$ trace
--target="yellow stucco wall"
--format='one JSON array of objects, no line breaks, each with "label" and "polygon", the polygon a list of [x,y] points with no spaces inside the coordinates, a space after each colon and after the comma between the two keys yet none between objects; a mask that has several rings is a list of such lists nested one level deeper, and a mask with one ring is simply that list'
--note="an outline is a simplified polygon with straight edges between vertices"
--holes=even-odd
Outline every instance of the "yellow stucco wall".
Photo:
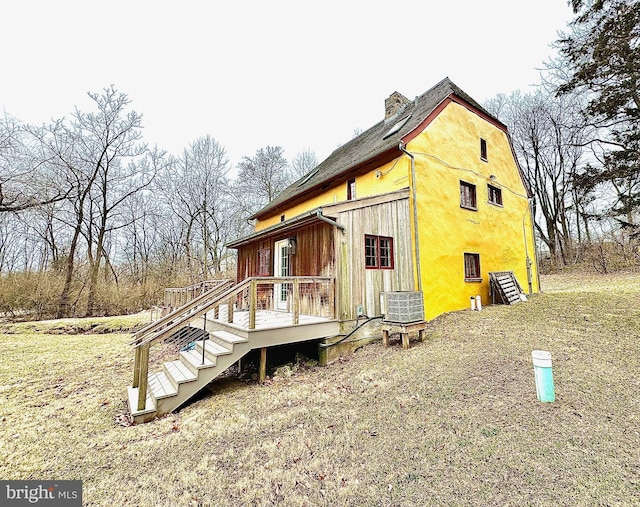
[{"label": "yellow stucco wall", "polygon": [[[527,257],[531,263],[532,292],[538,292],[532,227],[528,200],[506,134],[495,126],[457,103],[450,103],[422,132],[407,145],[407,150],[415,155],[417,210],[419,227],[420,275],[425,302],[425,318],[431,319],[446,312],[468,308],[471,296],[481,295],[483,304],[489,304],[489,271],[513,271],[525,292],[529,292],[527,268]],[[404,156],[356,178],[356,198],[369,197],[411,187],[410,157]],[[281,221],[281,214],[287,220],[318,207],[346,200],[347,190],[345,182],[317,196],[257,223],[255,229],[259,231]],[[464,282],[464,252],[480,254],[481,282]],[[476,185],[477,211],[460,208],[460,180]],[[487,183],[502,189],[503,207],[488,203]],[[487,162],[480,160],[480,137],[486,140],[488,153]],[[396,245],[396,248],[412,248],[415,265],[415,245]]]},{"label": "yellow stucco wall", "polygon": [[[534,263],[534,247],[528,199],[514,160],[506,134],[497,127],[456,103],[450,103],[431,123],[425,130],[408,144],[407,149],[414,154],[416,162],[417,204],[422,287],[425,294],[425,313],[428,320],[449,311],[470,307],[470,297],[480,294],[483,304],[489,304],[489,271],[513,271],[525,292],[529,291],[527,268],[527,257]],[[480,254],[481,282],[465,282],[464,277],[464,252]],[[477,211],[460,207],[460,180],[476,185]],[[487,183],[502,189],[503,207],[488,203]],[[487,140],[487,162],[480,159],[480,138]],[[538,292],[535,264],[531,266],[533,292]]]},{"label": "yellow stucco wall", "polygon": [[[380,178],[376,177],[375,171],[356,177],[356,198],[364,198],[391,192],[409,187],[408,166],[408,160],[397,159],[377,169],[386,176]],[[321,194],[275,215],[256,223],[255,230],[259,231],[265,228],[281,222],[281,215],[285,215],[285,220],[293,218],[313,209],[338,202],[347,201],[347,187],[344,183],[338,186],[333,187]]]}]

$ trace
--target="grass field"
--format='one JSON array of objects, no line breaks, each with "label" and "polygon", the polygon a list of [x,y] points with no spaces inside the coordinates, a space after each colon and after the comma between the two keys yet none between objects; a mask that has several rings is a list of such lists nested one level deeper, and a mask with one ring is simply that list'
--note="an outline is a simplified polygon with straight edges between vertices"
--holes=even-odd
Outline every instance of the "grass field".
[{"label": "grass field", "polygon": [[[300,368],[292,377],[273,379],[264,385],[229,378],[213,383],[205,394],[180,412],[145,425],[121,426],[126,388],[132,374],[132,353],[128,346],[129,334],[116,332],[131,325],[130,320],[2,325],[0,337],[0,479],[82,479],[86,506],[262,506],[581,505],[640,505],[640,274],[591,276],[549,275],[542,280],[545,293],[513,307],[497,305],[478,312],[462,311],[438,318],[424,343],[414,343],[406,352],[397,343],[386,349],[374,343],[327,367]],[[531,350],[545,349],[553,353],[556,403],[544,404],[536,400]],[[103,334],[70,334],[78,326]]]}]

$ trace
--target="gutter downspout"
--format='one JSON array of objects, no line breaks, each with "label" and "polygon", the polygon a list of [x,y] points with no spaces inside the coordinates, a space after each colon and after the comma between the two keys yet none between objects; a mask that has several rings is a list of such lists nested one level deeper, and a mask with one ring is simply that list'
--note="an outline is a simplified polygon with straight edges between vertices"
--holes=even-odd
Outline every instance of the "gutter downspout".
[{"label": "gutter downspout", "polygon": [[531,222],[531,229],[533,244],[533,261],[529,258],[527,245],[525,224],[526,216],[523,219],[523,230],[525,241],[525,251],[527,259],[527,267],[529,287],[529,294],[533,294],[532,286],[531,265],[535,265],[536,279],[538,292],[541,292],[540,279],[539,263],[538,259],[537,246],[535,238],[535,226],[534,224],[535,220],[533,212],[533,198],[528,198],[528,212]]},{"label": "gutter downspout", "polygon": [[346,233],[346,227],[343,225],[337,222],[330,219],[322,214],[322,210],[318,209],[317,211],[316,209],[316,218],[317,218],[322,221],[338,228],[344,233],[342,234]]},{"label": "gutter downspout", "polygon": [[417,290],[422,292],[421,268],[418,223],[417,198],[415,156],[406,150],[404,143],[400,141],[398,148],[410,158],[411,162],[411,183],[413,207],[413,222],[414,228],[415,250],[417,277]]}]

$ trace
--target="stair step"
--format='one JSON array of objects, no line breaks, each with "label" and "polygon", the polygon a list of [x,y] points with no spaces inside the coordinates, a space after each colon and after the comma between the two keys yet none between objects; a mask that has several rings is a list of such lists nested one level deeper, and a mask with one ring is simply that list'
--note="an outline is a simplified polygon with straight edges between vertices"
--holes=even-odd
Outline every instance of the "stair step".
[{"label": "stair step", "polygon": [[156,373],[150,374],[148,378],[148,390],[156,400],[177,395],[177,390],[171,382],[165,372],[161,371]]},{"label": "stair step", "polygon": [[186,351],[180,351],[180,358],[183,363],[195,374],[201,369],[215,367],[216,362],[211,360],[212,359],[205,355],[204,365],[202,362],[202,351],[192,350]]},{"label": "stair step", "polygon": [[[210,340],[206,340],[205,345],[206,353],[214,356],[218,356],[230,354],[234,351],[233,350],[222,345]],[[202,351],[202,340],[196,342],[196,351],[197,349],[201,355]]]},{"label": "stair step", "polygon": [[211,333],[211,335],[221,340],[230,344],[241,343],[247,342],[247,339],[224,330],[218,330],[220,331],[215,331]]},{"label": "stair step", "polygon": [[138,396],[139,389],[134,387],[128,386],[128,395],[129,407],[132,417],[139,416],[156,412],[156,406],[154,401],[149,392],[147,392],[146,404],[144,410],[137,410]]},{"label": "stair step", "polygon": [[196,380],[199,377],[193,372],[180,360],[173,361],[164,363],[163,367],[169,378],[176,388],[179,384]]}]

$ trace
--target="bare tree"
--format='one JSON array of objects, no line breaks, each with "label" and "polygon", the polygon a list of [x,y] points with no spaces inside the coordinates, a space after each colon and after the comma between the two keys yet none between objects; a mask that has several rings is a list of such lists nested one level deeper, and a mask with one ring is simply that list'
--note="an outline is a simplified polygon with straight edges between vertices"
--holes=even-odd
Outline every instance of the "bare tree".
[{"label": "bare tree", "polygon": [[[515,150],[529,187],[534,195],[535,223],[536,230],[554,258],[561,263],[567,263],[573,248],[573,231],[580,237],[582,228],[588,223],[579,221],[585,217],[590,194],[576,191],[576,180],[581,166],[588,130],[582,121],[578,97],[556,97],[540,89],[534,94],[514,93],[510,96],[500,96],[487,103],[488,109],[500,117],[509,126]],[[571,212],[575,217],[575,222],[570,222]]]},{"label": "bare tree", "polygon": [[287,161],[284,157],[282,147],[266,146],[268,147],[258,149],[253,157],[244,157],[238,166],[239,170],[238,178],[235,180],[234,191],[242,210],[243,215],[247,218],[269,203],[283,190],[295,180],[290,173]]},{"label": "bare tree", "polygon": [[317,158],[315,152],[308,148],[306,148],[295,156],[291,164],[292,179],[296,180],[302,178],[315,169],[318,164]]},{"label": "bare tree", "polygon": [[160,238],[160,231],[163,227],[161,203],[151,192],[139,192],[123,203],[123,208],[121,212],[123,223],[128,225],[120,231],[118,238],[118,249],[119,254],[116,260],[123,263],[126,268],[126,272],[133,284],[145,287],[151,277],[153,256],[159,246]]},{"label": "bare tree", "polygon": [[38,141],[34,144],[30,143],[31,138],[24,125],[5,113],[0,119],[0,212],[17,212],[64,199],[66,195],[66,188],[61,185],[56,164],[50,164],[50,160],[43,156]]},{"label": "bare tree", "polygon": [[87,304],[85,314],[89,316],[94,314],[98,287],[98,278],[101,266],[109,263],[108,242],[110,233],[124,225],[119,221],[118,211],[124,201],[150,185],[162,154],[157,150],[151,152],[141,140],[141,116],[133,111],[127,111],[130,101],[126,95],[111,86],[98,93],[88,93],[95,103],[96,111],[85,113],[76,108],[69,123],[62,119],[40,129],[31,129],[34,136],[39,139],[48,159],[56,163],[66,178],[68,211],[62,219],[71,230],[65,270],[65,282],[61,293],[57,317],[68,316],[71,312],[70,298],[77,254],[81,237],[86,241],[89,267]]},{"label": "bare tree", "polygon": [[[229,192],[228,172],[230,168],[225,149],[209,135],[198,139],[185,149],[180,157],[172,159],[171,163],[163,173],[157,184],[174,215],[182,223],[179,237],[187,262],[187,266],[192,282],[208,277],[211,273],[220,271],[220,263],[224,248],[224,244],[229,238],[227,232],[229,225],[226,217],[233,205]],[[174,235],[170,240],[175,242],[178,238]]]}]

